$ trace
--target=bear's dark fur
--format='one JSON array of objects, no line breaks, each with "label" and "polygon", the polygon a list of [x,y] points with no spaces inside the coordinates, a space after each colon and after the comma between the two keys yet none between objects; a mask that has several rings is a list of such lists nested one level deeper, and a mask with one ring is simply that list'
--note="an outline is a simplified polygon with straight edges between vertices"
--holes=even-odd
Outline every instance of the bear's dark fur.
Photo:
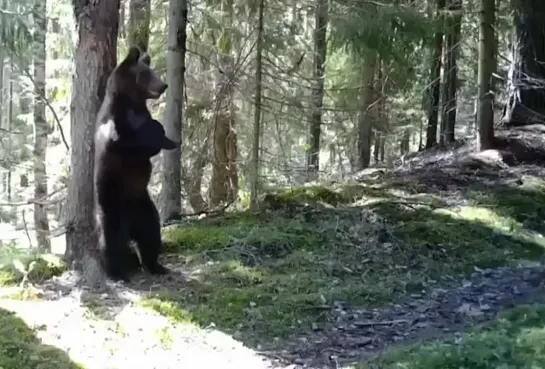
[{"label": "bear's dark fur", "polygon": [[166,137],[161,123],[153,120],[146,105],[146,99],[158,99],[168,87],[150,67],[150,57],[135,47],[131,47],[125,59],[117,66],[108,79],[105,97],[97,117],[97,128],[95,136],[95,168],[94,179],[96,220],[102,264],[108,276],[114,280],[129,280],[129,275],[139,263],[136,254],[130,249],[129,240],[135,241],[143,264],[151,274],[166,274],[169,270],[159,263],[158,259],[161,249],[160,219],[159,214],[149,194],[147,187],[150,179],[152,167],[150,158],[159,153],[161,149],[174,149],[177,145]]}]

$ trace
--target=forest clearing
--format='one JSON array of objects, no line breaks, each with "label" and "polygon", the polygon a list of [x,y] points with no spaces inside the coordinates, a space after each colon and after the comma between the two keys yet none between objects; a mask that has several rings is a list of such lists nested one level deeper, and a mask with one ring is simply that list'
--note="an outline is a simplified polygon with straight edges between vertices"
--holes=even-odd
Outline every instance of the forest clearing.
[{"label": "forest clearing", "polygon": [[353,2],[344,0],[168,1],[144,0],[27,0],[0,4],[0,369],[250,368],[315,369],[531,368],[545,366],[545,120],[545,39],[545,3],[528,0],[509,3],[492,0],[418,0]]}]

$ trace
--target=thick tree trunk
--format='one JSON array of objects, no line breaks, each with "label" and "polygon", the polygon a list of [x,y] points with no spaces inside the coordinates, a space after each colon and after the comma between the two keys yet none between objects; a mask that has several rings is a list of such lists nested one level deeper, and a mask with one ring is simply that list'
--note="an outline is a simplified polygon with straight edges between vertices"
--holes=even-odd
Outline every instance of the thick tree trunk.
[{"label": "thick tree trunk", "polygon": [[[47,143],[49,127],[46,118],[46,107],[45,103],[46,93],[45,83],[46,79],[46,34],[47,30],[46,5],[46,0],[38,0],[34,7],[34,24],[35,28],[34,41],[34,90],[35,94],[34,109],[34,122],[35,128],[34,151],[34,198],[39,199],[43,198],[47,195],[48,189],[47,183],[46,160]],[[49,226],[46,207],[40,204],[34,204],[34,220],[37,243],[39,251],[50,251],[51,247],[49,239]]]},{"label": "thick tree trunk", "polygon": [[308,180],[314,180],[318,179],[319,165],[320,143],[322,116],[325,76],[325,66],[327,50],[327,41],[326,37],[327,33],[328,17],[328,0],[316,0],[314,41],[314,55],[313,80],[315,85],[312,91],[310,124],[309,135],[309,150],[307,154],[307,164]]},{"label": "thick tree trunk", "polygon": [[[183,92],[185,65],[187,11],[187,0],[169,0],[169,18],[167,64],[167,78],[168,84],[165,129],[167,136],[176,142],[182,142],[182,119],[184,90]],[[173,150],[163,151],[162,155],[163,161],[163,181],[161,213],[164,221],[180,216],[181,210],[181,146]]]},{"label": "thick tree trunk", "polygon": [[129,20],[128,31],[129,45],[133,45],[138,46],[141,50],[146,51],[148,50],[150,33],[150,0],[130,0],[129,7]]},{"label": "thick tree trunk", "polygon": [[514,57],[511,63],[509,74],[508,100],[502,121],[508,126],[519,126],[538,123],[544,123],[545,105],[545,49],[545,1],[537,0],[516,0],[515,19],[516,40],[513,44],[513,53]]},{"label": "thick tree trunk", "polygon": [[258,25],[256,45],[256,63],[255,86],[254,111],[254,127],[253,136],[252,159],[251,195],[250,197],[251,209],[253,211],[258,211],[258,203],[259,179],[260,171],[259,160],[261,128],[261,110],[262,78],[262,69],[263,27],[264,5],[264,0],[260,0],[259,4],[258,19]]},{"label": "thick tree trunk", "polygon": [[479,63],[478,67],[479,95],[480,102],[478,110],[479,144],[482,151],[493,147],[494,135],[494,119],[493,104],[494,96],[491,90],[491,84],[492,74],[495,68],[494,63],[494,21],[495,5],[494,0],[481,0],[481,5],[479,41]]},{"label": "thick tree trunk", "polygon": [[234,104],[235,62],[232,52],[233,37],[232,33],[234,8],[233,0],[222,0],[222,10],[224,15],[223,24],[224,30],[219,42],[221,55],[219,62],[221,69],[217,74],[219,88],[213,138],[212,175],[209,192],[209,202],[211,207],[215,207],[221,203],[233,201],[237,197],[238,187],[238,171],[236,162],[238,154],[237,139],[235,124]]},{"label": "thick tree trunk", "polygon": [[443,86],[443,97],[442,101],[443,105],[441,124],[441,133],[440,144],[443,145],[455,141],[455,132],[457,101],[457,61],[459,46],[461,28],[462,4],[462,0],[448,0],[447,5],[448,11],[445,22],[445,31],[446,35],[444,51],[445,53],[445,60]]},{"label": "thick tree trunk", "polygon": [[92,267],[96,264],[88,264],[96,254],[97,239],[95,234],[93,177],[94,169],[94,137],[97,113],[103,100],[108,76],[116,66],[116,57],[119,9],[119,0],[98,1],[80,0],[72,0],[78,31],[78,42],[75,54],[75,70],[73,81],[71,108],[71,177],[68,184],[66,211],[67,232],[66,237],[66,252],[67,260],[72,268],[86,271],[88,267]]},{"label": "thick tree trunk", "polygon": [[358,169],[360,170],[369,167],[371,155],[371,146],[373,122],[372,106],[374,95],[374,79],[377,60],[376,52],[373,50],[368,50],[364,60],[362,89],[361,93],[361,109],[359,114],[358,145]]},{"label": "thick tree trunk", "polygon": [[[428,104],[427,119],[428,121],[426,133],[426,148],[429,149],[437,144],[437,133],[440,99],[440,85],[443,43],[443,29],[441,28],[435,32],[434,39],[434,48],[432,52],[430,82],[428,88]],[[445,0],[437,0],[436,11],[436,19],[438,20],[442,18],[442,13],[444,10],[445,4]]]}]

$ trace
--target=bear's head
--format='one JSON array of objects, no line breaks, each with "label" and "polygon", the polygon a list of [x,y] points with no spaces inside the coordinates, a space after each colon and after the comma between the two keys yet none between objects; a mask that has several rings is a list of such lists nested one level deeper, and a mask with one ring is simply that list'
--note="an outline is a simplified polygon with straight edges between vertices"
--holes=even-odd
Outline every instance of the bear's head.
[{"label": "bear's head", "polygon": [[151,58],[149,54],[141,51],[138,47],[132,46],[124,60],[119,64],[108,78],[107,87],[107,94],[111,94],[113,98],[129,99],[132,103],[143,104],[149,99],[157,99],[164,93],[168,86],[165,82],[164,83],[150,66]]}]

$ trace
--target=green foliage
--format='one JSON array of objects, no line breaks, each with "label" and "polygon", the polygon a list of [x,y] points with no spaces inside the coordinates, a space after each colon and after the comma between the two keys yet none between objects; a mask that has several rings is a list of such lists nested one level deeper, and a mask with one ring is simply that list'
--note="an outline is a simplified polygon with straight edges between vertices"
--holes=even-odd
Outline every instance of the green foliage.
[{"label": "green foliage", "polygon": [[375,362],[359,366],[360,369],[379,367],[385,369],[403,368],[408,369],[463,368],[493,369],[498,368],[537,368],[545,366],[545,353],[542,342],[545,338],[545,305],[539,304],[521,306],[501,314],[496,322],[484,325],[456,338],[451,338],[413,346],[412,348],[388,352]]},{"label": "green foliage", "polygon": [[395,60],[406,63],[408,55],[412,55],[416,48],[419,48],[424,40],[432,35],[434,29],[433,24],[429,22],[424,9],[420,9],[410,6],[378,5],[364,2],[358,4],[337,0],[337,7],[332,11],[335,16],[331,16],[332,34],[332,46],[347,49],[360,56],[365,55],[367,49],[371,49],[376,51],[382,60]]},{"label": "green foliage", "polygon": [[7,246],[3,246],[0,258],[0,285],[11,285],[27,281],[35,283],[44,281],[54,276],[62,274],[66,269],[66,265],[58,256],[51,254],[40,254],[29,251],[11,248]]},{"label": "green foliage", "polygon": [[31,329],[26,325],[24,321],[13,313],[4,309],[0,309],[0,367],[4,369],[84,369],[84,366],[72,362],[66,353],[52,346],[42,345]]},{"label": "green foliage", "polygon": [[0,0],[0,46],[20,58],[29,51],[32,43],[32,31],[30,27],[32,11],[31,4],[19,1]]}]

